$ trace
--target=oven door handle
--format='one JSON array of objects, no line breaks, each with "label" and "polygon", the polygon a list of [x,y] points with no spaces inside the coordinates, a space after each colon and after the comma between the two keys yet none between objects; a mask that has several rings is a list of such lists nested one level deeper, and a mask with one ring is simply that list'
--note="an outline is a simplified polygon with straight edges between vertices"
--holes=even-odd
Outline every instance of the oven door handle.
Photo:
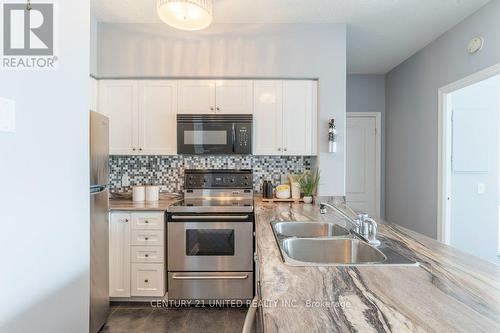
[{"label": "oven door handle", "polygon": [[249,275],[248,274],[234,275],[187,275],[176,273],[172,274],[172,279],[177,280],[219,280],[223,279],[230,280],[242,280],[247,279]]},{"label": "oven door handle", "polygon": [[198,215],[173,215],[171,216],[172,220],[212,220],[216,219],[221,220],[245,220],[249,218],[249,215],[212,215],[208,216]]}]

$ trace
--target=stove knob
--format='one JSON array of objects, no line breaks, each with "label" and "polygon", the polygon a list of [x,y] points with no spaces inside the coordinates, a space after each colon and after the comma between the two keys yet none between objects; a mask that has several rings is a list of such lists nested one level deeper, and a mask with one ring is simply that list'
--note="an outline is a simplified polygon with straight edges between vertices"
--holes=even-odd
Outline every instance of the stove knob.
[{"label": "stove knob", "polygon": [[235,179],[233,178],[229,180],[231,181],[229,182],[234,183],[235,181]]}]

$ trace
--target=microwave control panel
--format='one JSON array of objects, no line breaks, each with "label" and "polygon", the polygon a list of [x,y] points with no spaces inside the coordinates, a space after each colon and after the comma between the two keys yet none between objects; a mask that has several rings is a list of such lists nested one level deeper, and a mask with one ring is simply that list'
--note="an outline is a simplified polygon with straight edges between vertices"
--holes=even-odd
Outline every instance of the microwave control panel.
[{"label": "microwave control panel", "polygon": [[252,144],[251,139],[252,141],[251,125],[244,124],[240,123],[235,125],[235,130],[236,134],[234,152],[238,154],[252,154]]}]

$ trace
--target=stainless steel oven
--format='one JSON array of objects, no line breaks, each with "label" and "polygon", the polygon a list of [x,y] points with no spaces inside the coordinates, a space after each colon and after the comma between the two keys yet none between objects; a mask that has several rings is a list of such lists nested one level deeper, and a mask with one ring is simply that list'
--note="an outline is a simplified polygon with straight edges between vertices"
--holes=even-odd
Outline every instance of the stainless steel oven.
[{"label": "stainless steel oven", "polygon": [[185,187],[183,200],[169,207],[167,216],[168,226],[168,299],[222,300],[248,300],[254,297],[253,253],[254,249],[254,222],[252,170],[185,170]]},{"label": "stainless steel oven", "polygon": [[217,115],[209,114],[205,115],[183,114],[177,115],[177,154],[252,154],[252,115]]},{"label": "stainless steel oven", "polygon": [[253,258],[253,215],[232,213],[226,214],[169,214],[168,221],[168,271],[251,271]]}]

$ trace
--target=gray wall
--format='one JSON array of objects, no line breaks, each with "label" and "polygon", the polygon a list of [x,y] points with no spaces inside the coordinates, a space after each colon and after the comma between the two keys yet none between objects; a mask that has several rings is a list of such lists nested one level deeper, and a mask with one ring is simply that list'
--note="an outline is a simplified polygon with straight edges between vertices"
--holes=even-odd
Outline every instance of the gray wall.
[{"label": "gray wall", "polygon": [[[394,69],[387,75],[386,114],[386,219],[435,238],[437,234],[437,198],[438,136],[438,88],[485,68],[500,62],[500,1],[495,0],[488,4]],[[484,48],[476,55],[469,55],[466,51],[468,41],[475,36],[483,36],[485,40]]]},{"label": "gray wall", "polygon": [[[279,78],[308,78],[319,79],[319,155],[315,162],[322,171],[322,179],[320,189],[320,195],[344,195],[345,191],[345,89],[346,81],[346,28],[344,24],[260,24],[256,25],[244,24],[239,25],[215,24],[205,30],[198,32],[181,32],[162,24],[124,24],[100,23],[98,30],[98,77],[214,77]],[[328,118],[335,118],[339,129],[338,153],[334,154],[327,153],[328,145]]]},{"label": "gray wall", "polygon": [[385,217],[385,114],[386,104],[385,106],[386,82],[385,75],[347,75],[346,112],[377,112],[381,113],[381,187],[381,217]]},{"label": "gray wall", "polygon": [[89,313],[89,172],[88,142],[89,68],[89,0],[58,1],[55,18],[58,22],[57,39],[59,61],[57,70],[31,71],[2,71],[0,75],[0,96],[16,101],[17,133],[0,133],[0,224],[2,229],[0,233],[1,272],[0,277],[0,332],[75,332],[88,333]]}]

